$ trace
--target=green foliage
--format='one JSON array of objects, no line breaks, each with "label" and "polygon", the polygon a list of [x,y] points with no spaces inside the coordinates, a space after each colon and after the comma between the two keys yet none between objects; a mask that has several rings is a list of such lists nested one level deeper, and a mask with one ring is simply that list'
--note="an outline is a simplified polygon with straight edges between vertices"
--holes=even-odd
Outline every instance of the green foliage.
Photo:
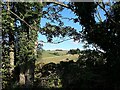
[{"label": "green foliage", "polygon": [[69,54],[74,54],[72,55],[76,54],[80,54],[80,50],[78,49],[72,49],[67,52]]},{"label": "green foliage", "polygon": [[[40,31],[42,35],[46,35],[48,42],[54,42],[53,39],[53,38],[57,37],[62,38],[63,36],[63,38],[67,37],[74,38],[76,40],[77,40],[80,34],[77,33],[76,29],[73,28],[69,26],[61,26],[50,24],[51,23],[46,23],[45,27],[43,27]],[[60,41],[57,42],[60,43]]]},{"label": "green foliage", "polygon": [[[3,39],[2,47],[3,45],[2,54],[3,58],[2,59],[3,67],[2,65],[3,81],[3,89],[11,87],[15,87],[13,86],[14,84],[12,83],[16,83],[17,80],[18,82],[18,78],[20,73],[24,72],[32,67],[34,68],[33,66],[36,59],[37,58],[35,52],[37,48],[35,48],[35,43],[37,40],[37,34],[38,30],[32,30],[34,29],[30,27],[34,27],[39,28],[39,24],[42,14],[41,9],[42,11],[42,4],[40,3],[28,3],[14,2],[11,2],[7,3],[3,3],[2,8],[2,24],[3,28],[2,33],[2,41]],[[12,75],[10,71],[11,67],[10,62],[10,57],[9,52],[10,54],[10,48],[13,43],[14,49],[13,47],[14,58],[13,62],[15,63],[14,68],[13,74]],[[9,6],[10,11],[6,10],[8,9]],[[21,21],[21,19],[25,20],[25,22],[23,21]],[[29,25],[29,26],[25,23],[26,21]],[[21,70],[19,70],[15,68],[19,68]]]},{"label": "green foliage", "polygon": [[[96,51],[90,51],[84,52],[82,57],[79,58],[84,60],[80,62],[84,64],[85,64],[86,69],[83,69],[83,72],[89,72],[84,74],[83,73],[83,77],[85,74],[85,77],[91,75],[93,76],[93,81],[89,83],[88,84],[86,79],[86,82],[84,79],[83,81],[83,85],[86,85],[91,86],[95,79],[95,82],[99,82],[98,85],[99,86],[93,87],[98,89],[101,85],[101,87],[104,86],[104,88],[112,88],[113,90],[118,89],[120,88],[119,86],[120,80],[119,76],[120,76],[119,70],[120,62],[120,56],[119,58],[120,50],[120,32],[119,34],[120,20],[120,11],[119,6],[120,8],[120,2],[115,2],[111,4],[111,2],[107,4],[108,3],[100,2],[69,2],[71,3],[67,3],[67,8],[71,9],[78,17],[79,18],[74,18],[74,23],[79,22],[82,26],[82,31],[79,33],[72,33],[72,31],[65,32],[67,33],[71,33],[69,36],[78,36],[77,39],[78,41],[81,37],[82,39],[82,41],[87,41],[88,46],[91,45],[95,46],[96,50]],[[96,21],[95,16],[100,8],[102,10],[105,12],[105,20]],[[97,75],[98,81],[96,81],[96,76],[94,76],[94,73],[96,73],[94,68],[97,68],[96,71],[99,71],[100,69],[101,73],[97,72],[98,73]],[[103,50],[104,53],[98,52],[98,51]],[[100,78],[102,78],[103,76],[104,80]],[[102,84],[103,82],[105,85],[105,86]],[[51,36],[50,36],[51,38],[53,37]],[[90,74],[89,71],[89,69],[90,70]],[[74,39],[76,39],[75,37]],[[97,51],[97,53],[95,52]],[[103,72],[104,71],[106,72]],[[85,81],[85,84],[84,82]],[[106,83],[108,84],[105,84]]]},{"label": "green foliage", "polygon": [[54,88],[61,88],[62,86],[61,80],[60,77],[55,70],[56,69],[56,65],[54,63],[51,63],[44,65],[41,67],[37,66],[35,72],[36,73],[35,76],[35,87],[42,88],[40,87],[45,88],[49,88],[47,89]]},{"label": "green foliage", "polygon": [[[119,54],[120,54],[119,50],[120,42],[119,44],[120,36],[118,30],[119,30],[120,22],[119,24],[120,19],[119,17],[120,9],[118,9],[120,5],[120,2],[116,2],[111,5],[108,5],[108,10],[109,8],[108,12],[105,7],[107,5],[104,3],[96,3],[97,4],[95,5],[94,1],[93,3],[76,3],[74,4],[76,8],[75,7],[76,13],[79,16],[80,24],[83,25],[82,36],[83,40],[87,41],[89,43],[87,44],[92,44],[97,46],[97,48],[104,50],[104,58],[106,58],[106,63],[104,69],[105,73],[110,76],[106,76],[105,81],[106,79],[107,83],[106,87],[111,87],[114,88],[112,89],[119,88],[118,84],[120,79],[118,75],[120,74],[120,73],[117,73],[119,70],[120,59]],[[106,15],[105,14],[106,18],[104,21],[100,22],[96,22],[95,20],[94,13],[95,13],[96,5],[98,6],[103,10],[104,10]],[[89,59],[88,66],[93,67],[93,63],[95,59],[96,61],[96,57],[92,56],[94,53],[89,57],[87,55],[86,60]],[[81,8],[80,4],[82,4],[84,8],[85,9]],[[100,55],[99,60],[101,57]],[[103,58],[102,60],[104,60]]]},{"label": "green foliage", "polygon": [[[111,6],[101,2],[102,3],[89,2],[91,3],[85,2],[78,2],[80,3],[73,2],[67,3],[69,9],[70,9],[79,17],[77,18],[73,18],[74,23],[79,22],[82,26],[83,27],[81,32],[79,32],[73,28],[69,26],[64,26],[64,24],[61,20],[62,16],[59,12],[63,10],[65,8],[59,5],[47,3],[45,11],[41,12],[42,11],[42,7],[41,3],[34,3],[26,2],[22,3],[18,2],[11,2],[9,3],[3,3],[2,8],[2,27],[3,25],[2,34],[2,48],[3,46],[2,55],[2,62],[3,84],[3,89],[9,88],[14,82],[16,76],[12,75],[10,69],[12,68],[10,64],[10,52],[14,52],[14,56],[15,68],[19,68],[21,70],[18,70],[17,75],[19,76],[20,73],[24,73],[24,74],[28,75],[28,71],[32,68],[37,57],[35,53],[35,43],[37,39],[37,34],[41,17],[43,16],[44,17],[51,20],[51,22],[48,22],[45,27],[39,29],[39,31],[42,35],[46,35],[48,42],[52,42],[52,39],[55,37],[65,38],[66,36],[71,38],[75,40],[79,40],[81,37],[83,41],[87,41],[88,46],[90,44],[97,46],[96,50],[91,51],[91,50],[81,52],[82,54],[79,58],[78,62],[76,63],[71,62],[67,63],[61,63],[57,66],[61,69],[57,71],[63,71],[58,75],[62,78],[61,83],[63,83],[63,87],[66,88],[72,88],[79,87],[82,89],[93,89],[91,90],[98,88],[105,90],[107,88],[115,90],[120,88],[119,84],[120,82],[120,72],[119,74],[120,68],[119,69],[120,63],[120,34],[119,30],[120,24],[120,2],[114,2]],[[105,13],[106,19],[103,21],[97,22],[95,19],[96,9],[97,11],[98,5]],[[47,82],[51,88],[55,85],[52,85],[54,81],[52,77]],[[104,53],[99,52],[98,48],[103,49]],[[34,79],[32,77],[33,73],[32,75],[29,75],[31,77],[31,81],[32,83]],[[106,6],[110,10],[106,11]],[[52,23],[56,23],[56,20],[58,25]],[[37,28],[34,30],[33,26]],[[8,9],[9,7],[10,11],[6,9]],[[17,74],[13,72],[13,74],[15,74],[16,75]],[[26,76],[27,78],[29,80],[28,76]],[[47,70],[47,74],[49,73]],[[75,52],[78,53],[78,51]],[[15,17],[18,16],[20,17]],[[70,79],[73,78],[72,80]]]},{"label": "green foliage", "polygon": [[6,4],[5,4],[3,5],[2,6],[2,10],[3,8],[2,13],[2,28],[3,26],[2,31],[2,87],[3,89],[6,88],[10,87],[10,82],[12,77],[10,73],[10,69],[11,67],[10,62],[10,58],[9,54],[11,45],[12,44],[13,36],[15,28],[13,22],[14,22],[14,18],[13,17],[5,8],[8,8]]}]

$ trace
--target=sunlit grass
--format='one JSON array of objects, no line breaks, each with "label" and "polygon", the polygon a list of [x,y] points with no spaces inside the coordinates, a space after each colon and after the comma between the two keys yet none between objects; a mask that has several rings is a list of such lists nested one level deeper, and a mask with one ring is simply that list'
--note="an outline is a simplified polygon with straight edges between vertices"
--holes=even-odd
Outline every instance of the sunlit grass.
[{"label": "sunlit grass", "polygon": [[[60,61],[67,61],[72,60],[76,61],[78,58],[78,54],[73,55],[69,54],[68,55],[66,50],[62,51],[43,51],[42,56],[42,58],[39,58],[37,63],[42,63],[46,64],[51,62],[56,63],[60,63]],[[54,53],[58,53],[58,55],[54,55]]]}]

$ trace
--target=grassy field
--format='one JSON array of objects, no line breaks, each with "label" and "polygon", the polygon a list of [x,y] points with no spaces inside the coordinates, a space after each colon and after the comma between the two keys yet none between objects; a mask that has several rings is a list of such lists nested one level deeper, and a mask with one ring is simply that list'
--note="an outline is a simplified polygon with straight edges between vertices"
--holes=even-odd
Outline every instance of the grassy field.
[{"label": "grassy field", "polygon": [[66,61],[66,62],[70,60],[72,60],[76,61],[78,57],[78,56],[76,53],[75,55],[67,54],[67,50],[59,51],[51,50],[53,51],[43,51],[42,56],[42,57],[38,59],[37,63],[42,63],[46,64],[52,62],[56,63],[60,63],[60,61]]}]

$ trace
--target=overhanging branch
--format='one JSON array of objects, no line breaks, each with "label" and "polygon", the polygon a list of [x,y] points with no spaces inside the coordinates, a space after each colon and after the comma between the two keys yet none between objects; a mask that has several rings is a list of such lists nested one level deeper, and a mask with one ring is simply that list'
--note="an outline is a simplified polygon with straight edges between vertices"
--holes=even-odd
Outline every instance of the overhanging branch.
[{"label": "overhanging branch", "polygon": [[61,43],[65,41],[67,41],[75,38],[70,38],[68,39],[63,40],[56,42],[47,42],[40,40],[42,41],[38,41],[38,42],[45,43],[57,44]]},{"label": "overhanging branch", "polygon": [[14,15],[19,19],[24,22],[24,23],[32,29],[37,30],[39,30],[35,27],[33,27],[30,25],[23,19],[16,14],[10,10],[7,10]]},{"label": "overhanging branch", "polygon": [[[105,7],[101,6],[97,1],[96,3],[106,14],[112,22],[118,25],[120,25],[120,23],[118,23],[111,18],[109,13],[106,11]],[[103,3],[102,2],[102,4],[103,4]]]},{"label": "overhanging branch", "polygon": [[51,2],[64,7],[69,9],[73,11],[74,12],[76,11],[74,10],[71,8],[69,8],[71,7],[65,4],[57,1],[56,0],[52,0]]},{"label": "overhanging branch", "polygon": [[53,3],[60,5],[67,8],[71,8],[69,6],[63,3],[56,1],[57,0],[52,0]]}]

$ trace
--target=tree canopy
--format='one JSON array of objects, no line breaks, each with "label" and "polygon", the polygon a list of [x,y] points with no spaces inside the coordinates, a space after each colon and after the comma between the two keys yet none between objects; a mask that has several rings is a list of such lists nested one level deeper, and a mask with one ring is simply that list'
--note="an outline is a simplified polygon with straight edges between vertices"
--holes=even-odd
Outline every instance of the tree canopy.
[{"label": "tree canopy", "polygon": [[[111,86],[113,90],[119,90],[120,88],[119,83],[120,85],[120,67],[119,69],[120,63],[120,33],[119,29],[120,25],[120,2],[85,2],[72,2],[64,3],[58,2],[54,2],[39,3],[33,2],[23,2],[25,3],[19,2],[3,2],[2,5],[2,49],[2,57],[3,85],[3,89],[9,88],[11,86],[10,82],[15,80],[14,84],[17,85],[21,81],[22,77],[23,74],[25,79],[25,83],[23,83],[27,87],[32,86],[34,82],[34,67],[36,58],[36,50],[35,43],[37,40],[37,33],[40,32],[41,34],[46,36],[48,40],[48,42],[54,43],[53,38],[56,37],[63,38],[63,40],[61,41],[55,42],[55,43],[59,43],[64,41],[66,38],[64,37],[69,37],[70,39],[77,40],[82,40],[82,42],[86,42],[86,45],[93,45],[96,49],[92,51],[91,50],[85,51],[84,51],[82,56],[79,59],[79,63],[83,63],[84,67],[79,67],[86,72],[82,74],[84,79],[81,78],[81,79],[85,85],[89,79],[94,82],[95,78],[98,77],[98,82],[98,84],[102,84],[101,82],[107,83],[106,86],[102,85],[106,88],[111,88]],[[78,21],[81,26],[82,26],[82,30],[79,32],[71,26],[65,26],[65,24],[62,20],[63,16],[59,13],[66,8],[69,9],[73,12],[74,12],[77,17],[78,15],[78,18],[73,17],[65,19],[73,20],[76,24]],[[43,28],[39,27],[41,16],[48,19],[52,22],[45,24],[47,25]],[[105,14],[105,20],[102,20],[102,18],[100,15],[99,8],[101,11],[102,9]],[[85,76],[89,76],[89,74],[93,76],[92,77],[85,79]],[[103,76],[103,81],[99,81]],[[101,70],[100,74],[97,70]],[[44,7],[47,9],[43,10],[43,8]],[[103,49],[103,52],[99,51]],[[94,76],[93,74],[97,75],[99,76]],[[58,25],[55,24],[57,21]],[[97,74],[95,73],[99,73],[99,75]],[[105,70],[105,72],[102,71]],[[98,20],[95,19],[97,18]],[[93,64],[96,63],[98,64]],[[94,80],[91,79],[93,78]],[[90,84],[91,85],[92,81]],[[16,83],[17,80],[17,84]]]}]

